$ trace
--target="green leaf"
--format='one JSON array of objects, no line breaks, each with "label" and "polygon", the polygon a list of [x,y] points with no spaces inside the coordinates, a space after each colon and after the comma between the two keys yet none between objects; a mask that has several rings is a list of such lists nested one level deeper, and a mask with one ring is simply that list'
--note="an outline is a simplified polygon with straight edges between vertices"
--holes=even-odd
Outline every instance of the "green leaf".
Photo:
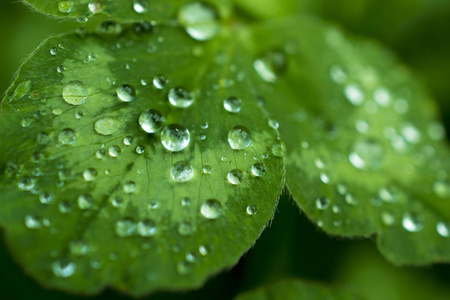
[{"label": "green leaf", "polygon": [[301,207],[319,226],[329,233],[346,236],[369,236],[376,232],[379,248],[388,259],[396,264],[423,264],[441,261],[450,261],[450,185],[447,172],[450,168],[449,150],[443,141],[445,134],[443,127],[436,119],[436,108],[430,97],[408,70],[398,64],[392,54],[373,43],[348,39],[339,31],[309,19],[293,20],[285,22],[275,22],[261,26],[253,32],[254,43],[259,42],[260,60],[254,63],[268,83],[259,89],[266,91],[266,108],[280,124],[280,132],[287,146],[287,186]]},{"label": "green leaf", "polygon": [[275,300],[316,299],[334,299],[338,300],[351,299],[364,299],[342,288],[332,288],[320,285],[316,283],[303,282],[299,280],[285,280],[283,281],[248,292],[242,294],[237,297],[236,300]]},{"label": "green leaf", "polygon": [[[236,263],[241,255],[253,244],[272,216],[279,195],[284,185],[284,164],[282,158],[271,154],[272,146],[278,143],[278,132],[268,125],[268,118],[255,99],[253,82],[242,80],[251,65],[247,57],[231,39],[232,35],[218,36],[210,43],[201,43],[188,36],[182,27],[157,26],[151,31],[138,24],[124,27],[120,35],[65,35],[49,39],[25,62],[3,101],[0,117],[0,221],[13,254],[29,274],[48,286],[91,294],[108,286],[133,295],[139,295],[161,289],[177,290],[198,287],[211,275]],[[157,110],[165,117],[164,129],[160,128],[163,118],[150,109]],[[141,128],[140,121],[143,112],[149,113]],[[185,141],[184,128],[190,132],[190,141]],[[169,124],[180,124],[184,127],[174,127]]]},{"label": "green leaf", "polygon": [[[42,13],[52,16],[65,19],[75,19],[83,22],[95,15],[104,15],[118,21],[127,22],[154,21],[167,21],[177,16],[180,6],[194,2],[189,0],[173,0],[169,1],[165,0],[59,0],[55,1],[41,0],[26,0],[25,2]],[[205,0],[201,2],[207,4],[216,9],[219,16],[226,18],[230,13],[230,0]]]}]

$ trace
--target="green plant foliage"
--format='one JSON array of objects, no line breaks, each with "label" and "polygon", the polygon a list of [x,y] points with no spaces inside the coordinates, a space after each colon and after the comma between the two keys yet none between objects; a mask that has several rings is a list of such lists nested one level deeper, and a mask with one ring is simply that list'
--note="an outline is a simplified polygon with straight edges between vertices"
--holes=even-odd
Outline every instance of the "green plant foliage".
[{"label": "green plant foliage", "polygon": [[359,296],[348,291],[337,288],[331,288],[313,283],[308,283],[297,280],[285,280],[272,285],[267,286],[239,295],[235,300],[285,300],[308,299],[335,299],[337,300],[364,299]]},{"label": "green plant foliage", "polygon": [[[41,12],[56,17],[66,19],[76,19],[81,22],[86,22],[86,20],[96,14],[103,15],[122,22],[155,21],[166,21],[174,16],[182,5],[193,2],[189,0],[174,0],[170,1],[160,0],[155,1],[153,0],[58,0],[54,1],[42,0],[25,0],[29,5]],[[223,18],[230,14],[230,0],[206,0],[202,2],[215,7]]]},{"label": "green plant foliage", "polygon": [[284,183],[283,158],[272,154],[272,146],[278,143],[277,131],[268,125],[269,120],[257,102],[250,82],[236,79],[238,73],[230,70],[230,60],[240,69],[240,51],[233,46],[223,52],[221,36],[214,42],[202,46],[179,27],[156,27],[146,32],[143,24],[122,27],[120,35],[68,35],[52,38],[43,44],[21,68],[19,75],[3,100],[1,118],[1,224],[5,228],[11,249],[29,273],[48,285],[92,294],[107,285],[137,295],[157,289],[182,289],[200,286],[208,276],[236,263],[239,258],[254,242],[273,215],[274,208]]},{"label": "green plant foliage", "polygon": [[442,141],[446,135],[443,127],[436,120],[436,110],[429,96],[404,68],[397,64],[391,54],[372,43],[349,41],[338,31],[310,21],[291,20],[262,26],[252,35],[261,48],[272,51],[289,42],[290,47],[285,50],[286,64],[283,70],[273,65],[275,71],[279,71],[279,79],[269,87],[259,87],[267,90],[267,108],[280,123],[280,131],[288,149],[287,160],[287,186],[303,210],[321,227],[329,233],[346,236],[378,234],[379,249],[395,264],[423,264],[435,261],[450,261],[449,219],[450,184],[446,172],[449,168],[449,151]]}]

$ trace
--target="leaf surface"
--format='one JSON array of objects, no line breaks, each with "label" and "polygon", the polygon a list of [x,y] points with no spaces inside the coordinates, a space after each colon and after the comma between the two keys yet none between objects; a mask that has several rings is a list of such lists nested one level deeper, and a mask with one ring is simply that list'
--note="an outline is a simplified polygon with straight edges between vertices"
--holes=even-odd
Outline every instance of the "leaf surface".
[{"label": "leaf surface", "polygon": [[291,193],[308,216],[328,233],[345,236],[369,236],[377,232],[378,247],[388,259],[397,264],[423,264],[450,260],[450,185],[447,172],[450,168],[449,150],[443,127],[437,120],[436,108],[430,96],[408,70],[401,66],[390,53],[373,43],[346,38],[342,32],[309,19],[292,19],[266,24],[253,32],[254,45],[258,42],[259,60],[255,60],[255,67],[268,83],[259,87],[266,97],[266,108],[280,124],[280,132],[287,147],[287,184]]},{"label": "leaf surface", "polygon": [[[242,78],[251,67],[248,58],[228,35],[219,35],[210,43],[201,43],[193,39],[181,27],[159,26],[151,29],[137,25],[123,26],[120,34],[76,35],[72,34],[51,38],[40,46],[21,68],[17,77],[2,102],[0,145],[0,223],[4,228],[12,252],[29,274],[49,286],[86,293],[95,293],[107,286],[135,295],[162,289],[177,290],[198,287],[211,275],[236,263],[241,255],[253,244],[271,218],[284,182],[284,158],[272,155],[272,146],[278,142],[278,132],[268,125],[268,118],[253,94],[253,83]],[[224,102],[227,98],[230,102],[225,110]]]}]

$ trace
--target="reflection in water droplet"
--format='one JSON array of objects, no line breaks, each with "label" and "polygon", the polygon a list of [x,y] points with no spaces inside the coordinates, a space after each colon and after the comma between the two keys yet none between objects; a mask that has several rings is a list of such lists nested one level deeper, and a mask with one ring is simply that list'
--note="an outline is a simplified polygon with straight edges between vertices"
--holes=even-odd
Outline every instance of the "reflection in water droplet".
[{"label": "reflection in water droplet", "polygon": [[239,150],[245,149],[246,148],[251,145],[252,140],[251,139],[250,132],[245,127],[241,126],[235,126],[229,131],[228,136],[228,141],[232,149]]},{"label": "reflection in water droplet", "polygon": [[59,142],[66,145],[69,145],[74,143],[76,138],[76,135],[74,130],[69,128],[67,128],[62,131],[61,132],[58,137]]},{"label": "reflection in water droplet", "polygon": [[88,98],[88,91],[84,83],[80,81],[76,80],[67,83],[64,87],[62,91],[62,96],[65,101],[69,104],[74,105],[81,105],[85,103],[87,98]]},{"label": "reflection in water droplet", "polygon": [[223,101],[223,105],[226,111],[230,112],[231,113],[239,113],[241,110],[241,99],[240,99],[236,97],[229,97]]},{"label": "reflection in water droplet", "polygon": [[194,103],[195,99],[193,93],[183,88],[179,87],[175,88],[172,88],[169,90],[168,97],[169,102],[174,106],[180,108],[186,108],[190,106]]},{"label": "reflection in water droplet", "polygon": [[165,118],[158,110],[154,109],[150,109],[143,112],[142,112],[139,118],[139,123],[142,129],[147,132],[150,133],[154,133],[158,131],[163,127],[165,120]]},{"label": "reflection in water droplet", "polygon": [[408,213],[408,212],[403,214],[402,225],[407,231],[412,232],[417,232],[423,229],[423,217],[420,215],[416,213]]},{"label": "reflection in water droplet", "polygon": [[167,126],[162,130],[161,135],[161,141],[163,145],[166,149],[171,151],[176,152],[180,151],[184,149],[189,145],[190,139],[190,134],[187,128],[181,125],[176,124],[172,124]]},{"label": "reflection in water droplet", "polygon": [[136,91],[134,87],[130,85],[126,84],[124,84],[116,89],[117,96],[118,96],[121,101],[126,102],[130,102],[134,100],[136,96]]},{"label": "reflection in water droplet", "polygon": [[263,56],[259,58],[254,61],[253,66],[258,75],[265,81],[273,83],[277,81],[278,75],[282,73],[286,68],[286,55],[281,51],[270,51]]},{"label": "reflection in water droplet", "polygon": [[437,223],[436,229],[439,235],[441,235],[443,237],[450,237],[450,222],[444,222],[442,221]]},{"label": "reflection in water droplet", "polygon": [[190,180],[194,177],[194,170],[191,164],[187,161],[179,161],[173,165],[170,171],[171,176],[174,181],[182,183],[182,182],[186,182]]},{"label": "reflection in water droplet", "polygon": [[140,221],[137,226],[137,231],[140,236],[144,237],[148,237],[153,236],[156,234],[157,230],[157,228],[153,220],[145,220],[144,221]]},{"label": "reflection in water droplet", "polygon": [[94,128],[97,133],[103,135],[111,135],[118,129],[119,125],[119,121],[117,117],[104,117],[102,118],[97,120],[94,125]]},{"label": "reflection in water droplet", "polygon": [[255,215],[257,212],[257,207],[254,205],[248,205],[246,209],[246,213],[249,215]]},{"label": "reflection in water droplet", "polygon": [[253,175],[257,177],[261,177],[265,175],[266,171],[266,168],[264,164],[260,163],[256,163],[252,165],[252,171]]},{"label": "reflection in water droplet", "polygon": [[214,38],[217,34],[220,28],[217,11],[211,6],[205,3],[201,2],[189,2],[181,7],[178,14],[178,20],[180,24],[184,27],[186,31],[190,36],[196,40],[201,41],[205,41]]},{"label": "reflection in water droplet", "polygon": [[76,265],[72,262],[68,261],[57,260],[52,263],[52,270],[55,276],[62,278],[67,278],[73,275],[76,269]]},{"label": "reflection in water droplet", "polygon": [[227,178],[230,183],[234,185],[237,185],[241,183],[244,178],[244,175],[242,171],[238,169],[233,169],[228,173]]},{"label": "reflection in water droplet", "polygon": [[351,164],[355,167],[359,169],[365,170],[367,169],[372,170],[376,170],[381,168],[384,162],[385,158],[385,152],[383,147],[381,143],[376,140],[372,138],[362,138],[355,142],[349,155],[349,160]]},{"label": "reflection in water droplet", "polygon": [[220,202],[214,199],[209,199],[202,203],[200,211],[203,216],[208,219],[216,219],[221,216],[222,212],[222,206]]}]

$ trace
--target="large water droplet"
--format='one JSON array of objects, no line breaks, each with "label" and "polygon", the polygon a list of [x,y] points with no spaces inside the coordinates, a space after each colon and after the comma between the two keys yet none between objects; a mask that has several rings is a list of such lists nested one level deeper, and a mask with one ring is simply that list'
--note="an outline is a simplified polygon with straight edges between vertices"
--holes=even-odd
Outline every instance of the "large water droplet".
[{"label": "large water droplet", "polygon": [[136,96],[136,91],[134,87],[130,85],[126,84],[124,84],[116,89],[117,96],[118,96],[121,101],[126,102],[130,102],[134,100]]},{"label": "large water droplet", "polygon": [[94,128],[97,133],[103,135],[112,135],[118,129],[119,125],[119,121],[117,117],[112,117],[108,116],[110,117],[104,117],[96,121],[94,125]]},{"label": "large water droplet", "polygon": [[262,163],[256,163],[252,165],[252,171],[253,175],[257,177],[261,177],[265,175],[266,171],[266,168],[264,164]]},{"label": "large water droplet", "polygon": [[241,111],[241,99],[240,99],[236,97],[229,97],[223,101],[223,105],[226,111],[230,112],[231,113],[237,113]]},{"label": "large water droplet", "polygon": [[279,74],[283,72],[286,68],[286,55],[281,51],[270,51],[263,56],[255,60],[253,64],[254,68],[259,76],[265,81],[273,83],[277,81]]},{"label": "large water droplet", "polygon": [[165,118],[158,110],[154,109],[150,109],[143,112],[142,112],[139,118],[139,123],[142,129],[147,132],[150,133],[154,133],[158,131],[163,127],[165,120]]},{"label": "large water droplet", "polygon": [[181,125],[176,124],[172,124],[167,126],[162,130],[161,135],[161,141],[163,145],[166,149],[171,151],[176,152],[180,151],[184,149],[189,145],[190,139],[190,134],[188,129]]},{"label": "large water droplet", "polygon": [[179,87],[177,88],[172,88],[169,90],[168,97],[169,102],[174,106],[180,108],[186,108],[190,106],[194,103],[195,98],[193,93],[183,88]]},{"label": "large water droplet", "polygon": [[58,139],[62,144],[69,145],[74,143],[76,138],[76,135],[74,130],[69,128],[66,128],[59,134]]},{"label": "large water droplet", "polygon": [[202,203],[200,211],[203,216],[208,219],[216,219],[221,216],[222,212],[222,206],[220,202],[214,199],[209,199]]},{"label": "large water droplet", "polygon": [[402,225],[407,231],[412,232],[417,232],[423,229],[423,220],[422,216],[416,213],[408,213],[408,212],[403,214]]},{"label": "large water droplet", "polygon": [[62,278],[67,278],[73,275],[76,269],[76,265],[72,262],[64,260],[57,260],[52,263],[52,270],[55,276]]},{"label": "large water droplet", "polygon": [[124,219],[116,222],[116,232],[119,237],[126,237],[130,236],[134,234],[136,230],[136,224],[130,219]]},{"label": "large water droplet", "polygon": [[146,219],[148,220],[140,221],[137,226],[137,231],[140,236],[144,237],[148,237],[153,236],[156,234],[157,230],[157,228],[154,221],[150,220]]},{"label": "large water droplet", "polygon": [[381,143],[376,140],[372,138],[362,138],[355,142],[349,155],[349,160],[353,166],[359,169],[365,170],[367,169],[372,170],[376,170],[381,168],[384,162],[385,156],[385,152],[383,147]]},{"label": "large water droplet", "polygon": [[194,170],[191,164],[187,161],[179,161],[173,165],[170,171],[171,176],[174,181],[182,183],[182,182],[186,182],[192,179],[194,175]]},{"label": "large water droplet", "polygon": [[85,103],[87,98],[88,98],[88,91],[84,83],[80,81],[76,80],[67,83],[64,87],[62,91],[62,96],[64,100],[68,103],[72,105],[81,105]]},{"label": "large water droplet", "polygon": [[244,175],[242,171],[238,169],[233,169],[228,173],[227,178],[230,183],[234,185],[237,185],[241,183],[244,178]]},{"label": "large water droplet", "polygon": [[228,136],[228,141],[232,149],[239,150],[245,149],[246,148],[251,145],[252,140],[251,139],[250,132],[245,127],[241,126],[235,126],[229,131]]},{"label": "large water droplet", "polygon": [[191,2],[182,6],[178,14],[178,19],[179,23],[183,26],[188,34],[193,38],[197,40],[202,41],[209,40],[215,37],[218,32],[220,28],[217,13],[215,9],[209,5],[205,3],[199,2]]}]

